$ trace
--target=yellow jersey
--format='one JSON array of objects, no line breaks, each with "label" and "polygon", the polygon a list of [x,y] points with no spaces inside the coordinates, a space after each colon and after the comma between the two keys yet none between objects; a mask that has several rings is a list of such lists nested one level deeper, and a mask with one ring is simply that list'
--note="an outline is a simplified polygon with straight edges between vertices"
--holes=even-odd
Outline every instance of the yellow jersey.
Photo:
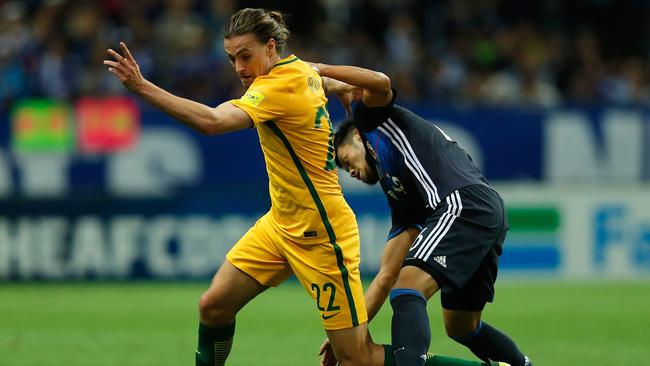
[{"label": "yellow jersey", "polygon": [[355,216],[343,197],[335,165],[333,143],[334,131],[326,106],[327,100],[322,85],[322,79],[309,65],[292,55],[277,62],[267,74],[257,77],[241,98],[229,102],[245,111],[251,118],[257,130],[265,159],[269,180],[269,188],[272,205],[270,212],[274,226],[285,236],[300,243],[321,243],[355,235],[357,231]]}]

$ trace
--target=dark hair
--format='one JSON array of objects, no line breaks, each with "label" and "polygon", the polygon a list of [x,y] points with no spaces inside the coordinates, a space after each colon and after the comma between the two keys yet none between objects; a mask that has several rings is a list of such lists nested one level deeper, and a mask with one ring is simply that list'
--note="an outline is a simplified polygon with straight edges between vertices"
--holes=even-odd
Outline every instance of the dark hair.
[{"label": "dark hair", "polygon": [[270,11],[258,8],[244,8],[232,15],[229,21],[224,28],[222,34],[225,39],[235,36],[241,36],[249,33],[253,33],[259,41],[265,43],[272,38],[276,40],[276,50],[279,54],[285,49],[290,33],[286,26],[284,14],[277,11]]},{"label": "dark hair", "polygon": [[[346,144],[350,143],[354,134],[352,133],[356,130],[356,125],[354,119],[348,116],[339,126],[335,134],[333,143],[335,152],[337,152],[339,147]],[[338,154],[335,153],[335,162],[338,167],[343,168],[338,158]]]}]

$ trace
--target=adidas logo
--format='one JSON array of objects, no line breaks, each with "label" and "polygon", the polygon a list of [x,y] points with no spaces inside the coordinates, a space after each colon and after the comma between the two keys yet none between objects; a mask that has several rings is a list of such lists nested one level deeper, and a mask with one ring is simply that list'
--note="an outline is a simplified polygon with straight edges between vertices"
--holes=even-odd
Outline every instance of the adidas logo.
[{"label": "adidas logo", "polygon": [[446,262],[446,256],[436,256],[432,259],[438,263],[445,268],[447,267]]}]

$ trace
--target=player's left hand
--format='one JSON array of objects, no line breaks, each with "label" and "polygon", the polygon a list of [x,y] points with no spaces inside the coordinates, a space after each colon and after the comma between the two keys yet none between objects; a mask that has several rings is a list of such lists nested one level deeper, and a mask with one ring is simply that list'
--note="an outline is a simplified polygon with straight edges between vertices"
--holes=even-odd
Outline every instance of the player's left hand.
[{"label": "player's left hand", "polygon": [[145,80],[140,71],[139,66],[124,42],[120,42],[120,47],[122,51],[123,55],[111,49],[107,49],[107,54],[111,56],[114,60],[104,60],[103,64],[109,66],[108,71],[116,75],[128,89],[137,93],[145,83]]},{"label": "player's left hand", "polygon": [[321,358],[320,366],[334,366],[338,364],[331,345],[329,339],[325,339],[319,350],[319,354]]}]

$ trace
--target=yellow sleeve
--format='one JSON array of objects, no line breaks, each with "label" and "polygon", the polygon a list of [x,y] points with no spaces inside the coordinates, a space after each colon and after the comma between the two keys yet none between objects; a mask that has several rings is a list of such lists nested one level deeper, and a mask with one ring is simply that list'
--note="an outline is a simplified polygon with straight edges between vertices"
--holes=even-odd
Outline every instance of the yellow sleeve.
[{"label": "yellow sleeve", "polygon": [[231,103],[245,111],[253,121],[255,125],[271,120],[276,120],[286,115],[288,111],[290,93],[282,81],[277,79],[271,80],[264,80],[258,77],[241,98],[230,100]]}]

